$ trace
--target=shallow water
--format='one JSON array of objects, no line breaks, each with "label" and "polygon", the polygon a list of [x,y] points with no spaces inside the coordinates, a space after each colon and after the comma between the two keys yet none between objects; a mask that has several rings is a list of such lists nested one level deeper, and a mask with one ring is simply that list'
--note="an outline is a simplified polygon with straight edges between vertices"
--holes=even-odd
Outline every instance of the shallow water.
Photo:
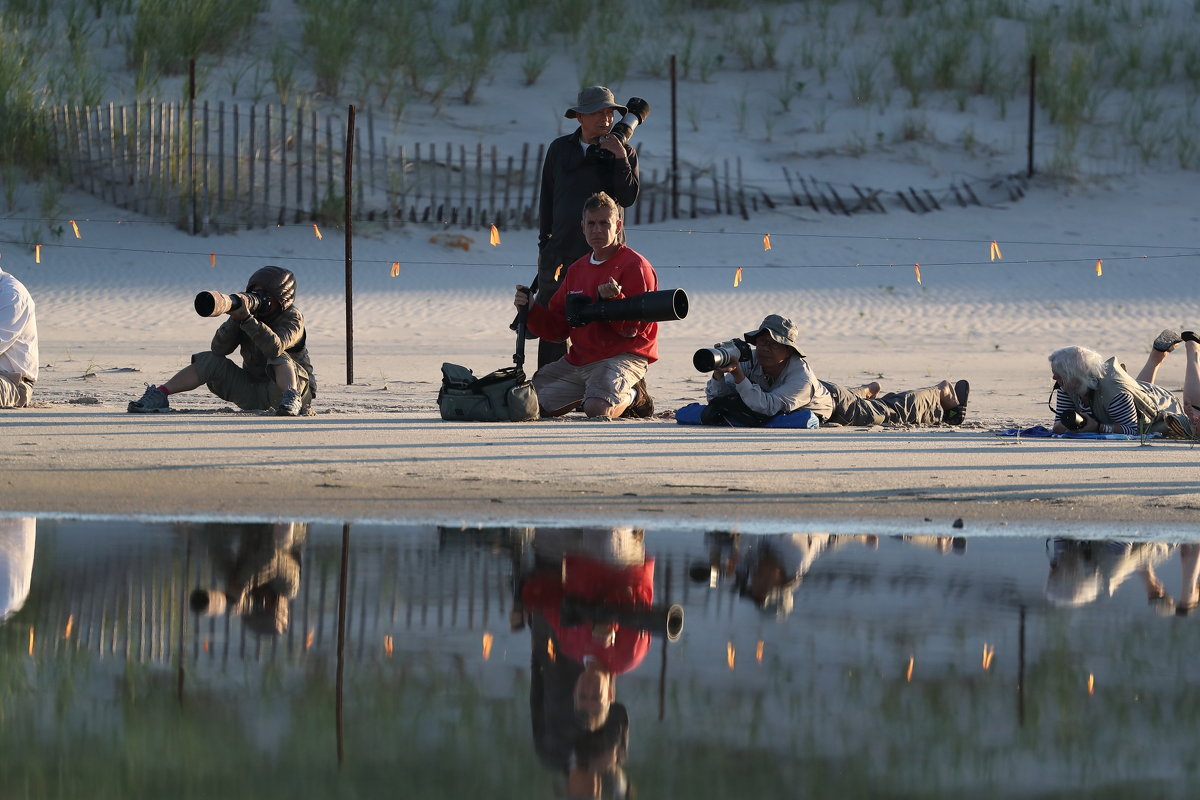
[{"label": "shallow water", "polygon": [[[959,538],[820,530],[762,536],[700,530],[163,522],[0,519],[0,599],[8,616],[0,626],[0,773],[4,798],[99,797],[563,797],[569,785],[584,796],[711,797],[1054,797],[1195,796],[1200,624],[1182,587],[1196,585],[1200,548],[1183,538],[1148,540],[1142,531],[1104,530],[1107,540],[982,536]],[[611,675],[615,701],[584,731],[572,695],[586,662]],[[677,640],[664,635],[671,603],[685,612]],[[632,620],[629,604],[653,607]]]}]

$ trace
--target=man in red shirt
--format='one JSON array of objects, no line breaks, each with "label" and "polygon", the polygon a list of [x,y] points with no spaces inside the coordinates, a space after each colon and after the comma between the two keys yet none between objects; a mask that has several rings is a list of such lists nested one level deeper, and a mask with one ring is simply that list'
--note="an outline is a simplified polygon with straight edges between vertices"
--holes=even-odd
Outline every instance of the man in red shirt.
[{"label": "man in red shirt", "polygon": [[547,307],[529,303],[529,288],[518,284],[514,302],[518,308],[529,306],[528,327],[536,335],[549,341],[571,341],[566,356],[539,369],[532,378],[543,416],[559,416],[581,407],[588,417],[619,417],[628,412],[637,416],[648,416],[654,409],[643,379],[649,364],[657,360],[657,322],[635,321],[597,321],[573,328],[567,321],[566,296],[581,294],[596,300],[621,299],[658,290],[657,276],[646,258],[620,242],[622,224],[617,203],[603,192],[591,196],[584,204],[582,222],[585,238],[593,251],[571,264]]}]

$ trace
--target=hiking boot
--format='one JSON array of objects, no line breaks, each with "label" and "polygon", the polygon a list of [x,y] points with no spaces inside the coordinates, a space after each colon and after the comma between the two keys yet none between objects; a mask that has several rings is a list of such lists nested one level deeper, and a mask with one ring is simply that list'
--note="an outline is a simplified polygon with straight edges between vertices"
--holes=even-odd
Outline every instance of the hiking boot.
[{"label": "hiking boot", "polygon": [[283,391],[281,399],[277,407],[276,412],[276,416],[299,416],[302,409],[302,400],[300,395],[296,390],[288,389]]},{"label": "hiking boot", "polygon": [[129,403],[127,410],[131,413],[149,413],[166,412],[170,410],[167,394],[157,387],[147,384],[145,392],[140,399]]},{"label": "hiking boot", "polygon": [[634,386],[634,399],[621,416],[625,417],[648,418],[654,414],[654,404],[644,378],[637,381]]}]

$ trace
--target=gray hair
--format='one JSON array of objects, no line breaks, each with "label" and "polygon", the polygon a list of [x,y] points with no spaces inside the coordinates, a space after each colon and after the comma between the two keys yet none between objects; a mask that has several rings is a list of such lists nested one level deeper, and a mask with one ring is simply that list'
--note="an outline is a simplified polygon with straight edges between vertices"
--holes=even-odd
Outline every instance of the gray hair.
[{"label": "gray hair", "polygon": [[1087,392],[1096,388],[1102,373],[1103,357],[1095,351],[1079,346],[1069,346],[1057,350],[1051,353],[1048,359],[1052,370],[1061,380],[1063,391],[1075,398],[1082,398]]}]

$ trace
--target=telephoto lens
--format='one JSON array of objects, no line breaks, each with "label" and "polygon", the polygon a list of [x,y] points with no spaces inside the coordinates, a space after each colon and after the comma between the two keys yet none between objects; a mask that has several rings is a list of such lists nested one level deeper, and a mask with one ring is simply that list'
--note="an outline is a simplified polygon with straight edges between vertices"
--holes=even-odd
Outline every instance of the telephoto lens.
[{"label": "telephoto lens", "polygon": [[245,304],[249,313],[253,315],[270,303],[270,297],[262,291],[252,290],[247,292],[228,295],[213,291],[198,292],[194,300],[194,307],[198,315],[205,317],[216,317],[238,308]]},{"label": "telephoto lens", "polygon": [[750,354],[749,345],[740,339],[734,339],[714,345],[712,348],[703,348],[695,352],[693,358],[693,364],[698,372],[709,372],[749,358]]}]

